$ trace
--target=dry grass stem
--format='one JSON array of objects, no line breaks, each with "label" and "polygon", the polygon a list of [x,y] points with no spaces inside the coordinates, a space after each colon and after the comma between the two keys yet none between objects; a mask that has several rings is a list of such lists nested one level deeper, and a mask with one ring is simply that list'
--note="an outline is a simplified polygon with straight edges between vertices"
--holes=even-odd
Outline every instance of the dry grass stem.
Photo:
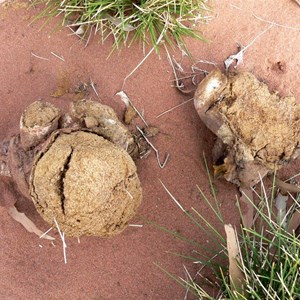
[{"label": "dry grass stem", "polygon": [[162,31],[155,44],[145,56],[139,64],[124,78],[123,84],[121,90],[124,90],[125,82],[126,84],[127,79],[131,77],[136,71],[142,65],[161,42],[167,29],[168,23],[166,23]]},{"label": "dry grass stem", "polygon": [[64,263],[67,264],[67,261],[66,248],[67,247],[65,241],[65,235],[66,234],[62,233],[63,241],[63,249]]},{"label": "dry grass stem", "polygon": [[182,212],[186,213],[186,211],[183,207],[179,202],[168,189],[163,182],[159,179],[159,181],[165,190],[171,198],[175,203],[182,211]]},{"label": "dry grass stem", "polygon": [[236,9],[241,10],[243,10],[241,8],[231,3],[230,6]]},{"label": "dry grass stem", "polygon": [[[179,63],[173,58],[175,57],[171,58],[171,57],[167,49],[166,50],[168,61],[169,63],[172,68],[173,74],[175,79],[173,80],[175,83],[175,87],[181,92],[185,94],[189,94],[195,91],[194,87],[193,89],[186,90],[185,87],[184,83],[180,80],[182,79],[186,79],[184,77],[180,77],[179,78],[178,73],[185,73],[181,65],[181,63]],[[193,71],[187,78],[192,78],[192,81],[194,85],[194,77],[199,74],[195,74]]]},{"label": "dry grass stem", "polygon": [[65,238],[64,234],[60,229],[59,225],[55,217],[54,220],[54,221],[60,236],[61,240],[62,240],[63,248],[64,263],[67,264],[67,260],[66,249],[67,246],[65,242]]},{"label": "dry grass stem", "polygon": [[39,59],[50,61],[48,60],[50,59],[42,57],[35,54],[36,53],[31,52],[31,55]]},{"label": "dry grass stem", "polygon": [[131,77],[137,70],[147,59],[155,49],[153,46],[152,48],[142,60],[128,75],[124,78],[121,90],[125,90],[124,89],[127,79]]},{"label": "dry grass stem", "polygon": [[[168,61],[172,69],[174,77],[175,78],[171,80],[175,82],[175,87],[181,92],[185,94],[189,94],[195,91],[196,88],[186,89],[184,84],[182,80],[191,78],[191,81],[194,86],[196,86],[200,83],[196,81],[196,77],[202,74],[207,76],[208,72],[208,71],[197,66],[198,63],[212,65],[216,67],[217,67],[218,64],[214,62],[206,60],[199,60],[192,65],[191,68],[191,72],[185,72],[182,67],[181,63],[177,62],[174,57],[171,57],[166,47],[166,50]],[[178,73],[187,74],[186,76],[179,76]],[[185,56],[187,55],[183,55],[182,58]]]},{"label": "dry grass stem", "polygon": [[64,58],[61,56],[53,52],[50,52],[53,56],[59,59],[64,62],[65,62]]},{"label": "dry grass stem", "polygon": [[48,234],[53,228],[54,227],[50,227],[47,231],[42,234],[39,238],[42,238]]},{"label": "dry grass stem", "polygon": [[176,63],[177,67],[178,67],[183,71],[182,67],[173,59],[175,58],[171,58],[170,54],[169,53],[166,48],[166,50],[168,61],[169,63],[172,68],[173,74],[175,78],[175,81],[174,79],[176,86],[176,88],[180,90],[182,89],[182,86],[179,85],[179,80],[176,69],[175,68],[174,63]]},{"label": "dry grass stem", "polygon": [[156,118],[159,118],[164,115],[184,105],[194,100],[192,99],[194,98],[191,98],[187,100],[167,110],[163,112],[156,116]]},{"label": "dry grass stem", "polygon": [[285,181],[285,182],[293,180],[299,176],[300,176],[300,173],[298,173],[292,176],[286,180]]},{"label": "dry grass stem", "polygon": [[93,29],[91,28],[90,27],[90,31],[87,39],[85,44],[84,49],[88,47],[86,46],[88,46],[92,35]]},{"label": "dry grass stem", "polygon": [[99,95],[96,89],[95,84],[92,79],[91,77],[90,79],[90,85],[92,88],[97,97],[99,98]]},{"label": "dry grass stem", "polygon": [[149,145],[155,152],[158,164],[161,169],[163,169],[165,166],[168,160],[170,155],[169,154],[169,153],[166,154],[163,163],[161,163],[159,156],[159,151],[149,140],[141,129],[137,126],[136,127],[137,129],[141,134],[145,140]]},{"label": "dry grass stem", "polygon": [[273,26],[275,26],[287,29],[296,30],[300,30],[300,27],[295,27],[281,24],[271,21],[265,19],[254,14],[252,15],[257,19],[261,21],[272,25]]}]

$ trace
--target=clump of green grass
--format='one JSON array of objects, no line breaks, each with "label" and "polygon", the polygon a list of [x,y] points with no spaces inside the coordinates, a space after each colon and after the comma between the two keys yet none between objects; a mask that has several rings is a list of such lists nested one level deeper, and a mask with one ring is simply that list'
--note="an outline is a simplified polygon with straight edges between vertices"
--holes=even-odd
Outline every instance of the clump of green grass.
[{"label": "clump of green grass", "polygon": [[34,4],[44,3],[46,7],[38,17],[54,17],[59,15],[63,15],[62,24],[71,27],[76,31],[80,27],[80,33],[85,34],[93,27],[100,33],[103,41],[108,37],[112,35],[114,38],[114,48],[118,48],[123,45],[130,46],[134,41],[138,40],[145,44],[151,44],[158,52],[158,46],[164,42],[172,46],[177,45],[185,48],[185,44],[184,37],[191,37],[200,40],[204,40],[200,32],[195,29],[194,25],[204,18],[204,13],[209,9],[206,5],[206,0],[99,0],[66,0],[62,1],[54,0],[36,0]]},{"label": "clump of green grass", "polygon": [[[299,299],[300,295],[300,241],[294,232],[289,232],[289,230],[276,222],[276,218],[270,209],[271,205],[265,203],[272,203],[274,199],[260,196],[259,200],[262,205],[258,206],[252,203],[256,212],[258,220],[252,228],[248,228],[242,227],[239,239],[240,243],[240,253],[238,259],[238,263],[244,277],[244,292],[239,292],[231,285],[228,278],[222,277],[222,283],[228,298],[236,300],[241,299],[268,299],[272,300]],[[300,209],[299,199],[299,195],[290,211],[285,217],[289,221],[291,214]]]},{"label": "clump of green grass", "polygon": [[[294,230],[288,225],[295,212],[300,211],[300,195],[293,199],[293,204],[280,222],[275,211],[276,186],[272,186],[270,193],[267,193],[263,181],[261,181],[261,194],[256,193],[257,201],[249,200],[253,206],[255,212],[254,225],[250,228],[245,228],[242,224],[237,235],[236,242],[239,248],[239,253],[236,258],[236,264],[239,269],[240,274],[239,278],[233,278],[227,263],[229,256],[226,240],[221,232],[218,232],[213,224],[209,223],[207,219],[193,208],[193,214],[183,209],[178,201],[171,194],[172,198],[179,207],[201,230],[205,230],[209,236],[219,240],[219,250],[209,258],[202,255],[203,249],[199,249],[194,252],[198,254],[199,258],[186,255],[179,255],[203,266],[193,278],[185,268],[186,278],[182,279],[172,274],[160,267],[166,273],[191,292],[199,299],[226,299],[237,300],[258,299],[281,300],[300,299],[300,241]],[[204,200],[210,207],[220,222],[223,223],[215,190],[211,179],[209,176],[212,194],[216,201],[212,201],[199,189]],[[204,270],[213,272],[215,280],[210,280],[201,275]],[[210,287],[219,292],[214,295],[209,294],[204,284],[209,282]],[[189,238],[174,236],[182,240],[190,242]],[[234,283],[239,279],[241,284],[238,288]],[[164,187],[169,194],[171,193]],[[196,246],[197,242],[193,241]]]}]

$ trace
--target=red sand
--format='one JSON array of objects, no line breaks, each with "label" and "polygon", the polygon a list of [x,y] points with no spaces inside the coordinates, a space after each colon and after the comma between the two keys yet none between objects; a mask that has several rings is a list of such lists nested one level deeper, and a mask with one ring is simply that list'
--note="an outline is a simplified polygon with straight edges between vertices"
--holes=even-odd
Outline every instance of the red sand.
[{"label": "red sand", "polygon": [[[55,246],[31,234],[12,219],[4,208],[0,208],[1,219],[0,236],[0,293],[2,299],[184,299],[185,290],[161,271],[154,263],[159,263],[169,271],[184,278],[183,263],[194,275],[200,265],[191,265],[186,260],[170,255],[167,250],[190,255],[195,247],[174,239],[169,235],[147,224],[138,217],[132,220],[132,224],[145,224],[142,228],[130,227],[120,235],[109,239],[93,238],[81,238],[80,244],[74,239],[67,239],[67,254],[68,264],[64,264],[61,244],[57,232]],[[41,98],[64,108],[73,96],[67,94],[57,99],[50,96],[60,83],[70,81],[70,86],[91,80],[96,83],[100,98],[91,93],[91,97],[115,108],[121,116],[124,109],[123,104],[115,94],[120,90],[125,76],[133,70],[143,57],[141,49],[137,45],[114,54],[107,60],[112,41],[101,45],[95,36],[86,49],[66,28],[49,36],[50,27],[39,31],[42,22],[27,25],[36,11],[12,7],[6,9],[0,7],[0,85],[0,140],[17,133],[21,113],[28,104]],[[191,102],[159,118],[156,115],[190,98],[171,87],[172,72],[164,54],[160,60],[154,53],[127,82],[124,90],[139,109],[144,111],[146,120],[161,129],[162,133],[153,139],[163,156],[166,151],[172,156],[163,171],[158,166],[153,153],[149,158],[138,162],[139,172],[143,187],[144,198],[138,214],[173,230],[178,230],[194,238],[206,247],[211,243],[210,239],[187,219],[162,188],[160,178],[186,209],[194,207],[220,228],[216,219],[200,197],[196,184],[209,195],[209,186],[202,155],[204,151],[209,161],[214,137],[201,122]],[[243,64],[237,69],[250,71],[284,95],[293,93],[299,101],[300,51],[299,6],[293,1],[277,1],[276,5],[271,1],[213,1],[214,17],[207,26],[201,27],[209,43],[205,44],[197,41],[189,41],[189,46],[195,59],[216,61],[222,69],[222,62],[230,55],[236,52],[236,43],[246,45],[271,24],[255,18],[253,14],[271,22],[275,22],[284,26],[274,26],[263,35],[246,51]],[[220,179],[216,184],[226,223],[238,224],[239,219],[235,204],[236,187]],[[31,202],[25,199],[18,199],[17,208],[24,212],[43,230],[48,230],[47,226],[39,216]],[[285,175],[297,172],[299,162],[281,173]],[[52,56],[51,52],[64,56],[64,62]],[[30,51],[49,60],[43,60],[33,57]]]}]

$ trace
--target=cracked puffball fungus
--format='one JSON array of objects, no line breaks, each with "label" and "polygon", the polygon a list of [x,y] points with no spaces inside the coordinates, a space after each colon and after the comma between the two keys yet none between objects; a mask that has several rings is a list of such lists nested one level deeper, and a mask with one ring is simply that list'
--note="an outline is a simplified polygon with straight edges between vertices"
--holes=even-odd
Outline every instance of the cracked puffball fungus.
[{"label": "cracked puffball fungus", "polygon": [[142,191],[135,164],[131,156],[136,150],[136,146],[133,136],[127,127],[122,124],[112,108],[94,101],[84,99],[71,103],[70,112],[62,112],[49,102],[36,101],[26,108],[21,117],[20,124],[20,134],[0,143],[0,182],[3,192],[0,204],[15,212],[16,218],[22,218],[20,222],[26,229],[39,235],[41,231],[24,215],[16,210],[14,205],[21,193],[25,198],[32,199],[38,211],[45,221],[55,227],[56,220],[66,236],[94,235],[106,237],[119,233],[125,228],[128,222],[135,214],[142,198]]},{"label": "cracked puffball fungus", "polygon": [[141,189],[134,162],[126,151],[100,136],[91,132],[75,131],[70,133],[64,132],[57,132],[52,135],[48,144],[38,154],[32,170],[30,184],[30,193],[37,209],[46,222],[52,224],[55,217],[60,226],[62,231],[69,236],[93,235],[102,236],[109,236],[121,232],[129,221],[134,215],[141,201]]},{"label": "cracked puffball fungus", "polygon": [[300,107],[292,96],[280,98],[277,93],[270,93],[266,84],[262,83],[252,74],[247,72],[227,75],[222,74],[218,69],[210,73],[198,86],[194,98],[195,107],[200,117],[205,124],[219,139],[215,146],[213,159],[215,164],[221,157],[224,163],[217,167],[217,171],[222,172],[225,179],[242,187],[252,187],[266,174],[274,172],[284,165],[297,158],[300,153]]}]

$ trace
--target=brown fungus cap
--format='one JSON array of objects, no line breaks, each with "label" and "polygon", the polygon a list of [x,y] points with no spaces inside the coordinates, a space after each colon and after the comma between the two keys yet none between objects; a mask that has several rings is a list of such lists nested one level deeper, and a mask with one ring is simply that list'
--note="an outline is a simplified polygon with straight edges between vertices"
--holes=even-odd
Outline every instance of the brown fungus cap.
[{"label": "brown fungus cap", "polygon": [[134,216],[141,201],[142,192],[135,164],[130,156],[125,150],[96,134],[88,131],[63,131],[53,132],[48,143],[37,156],[30,176],[30,194],[38,211],[47,223],[54,224],[55,217],[62,230],[67,236],[93,235],[100,236],[110,236],[121,232],[127,224],[128,220]]}]

